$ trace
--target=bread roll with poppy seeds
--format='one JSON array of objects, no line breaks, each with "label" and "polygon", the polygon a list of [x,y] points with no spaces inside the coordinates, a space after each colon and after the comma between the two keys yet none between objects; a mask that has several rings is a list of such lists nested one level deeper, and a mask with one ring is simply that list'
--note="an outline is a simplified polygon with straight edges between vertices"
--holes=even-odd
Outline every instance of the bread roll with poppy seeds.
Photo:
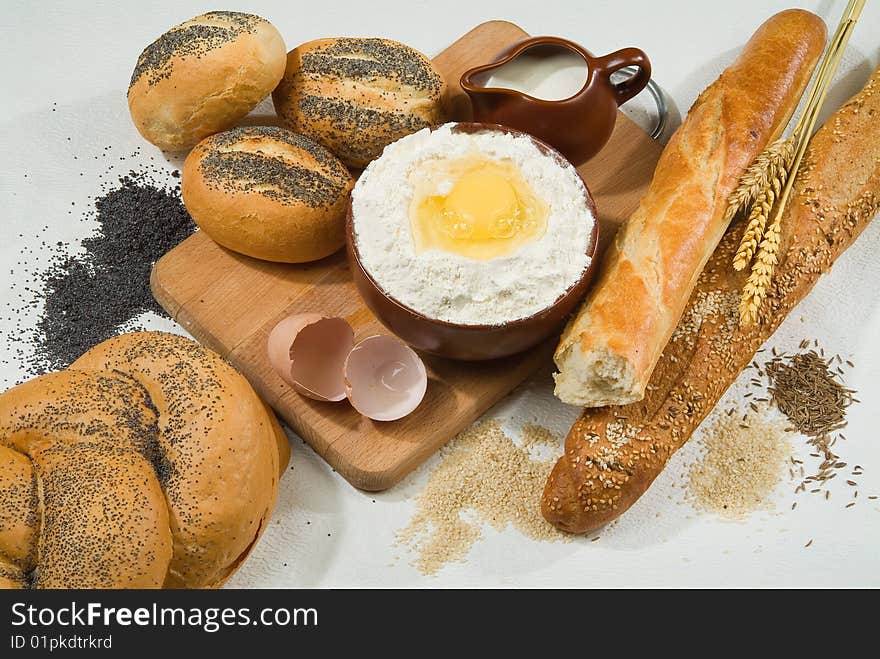
[{"label": "bread roll with poppy seeds", "polygon": [[371,38],[331,38],[308,42],[289,52],[283,79],[273,94],[276,112],[284,124],[296,132],[309,136],[333,152],[348,166],[361,168],[380,155],[386,145],[423,128],[437,126],[445,121],[443,98],[446,88],[444,80],[428,58],[411,47],[392,40]]},{"label": "bread roll with poppy seeds", "polygon": [[880,211],[880,69],[876,69],[864,89],[831,116],[810,141],[783,216],[779,259],[756,323],[746,327],[740,326],[738,305],[749,270],[735,271],[732,262],[748,222],[742,220],[731,226],[701,274],[681,320],[650,379],[644,400],[627,405],[586,410],[572,427],[565,441],[565,452],[554,467],[544,489],[541,505],[544,518],[562,530],[581,533],[595,529],[623,514],[645,492],[673,455],[688,439],[781,323]]},{"label": "bread roll with poppy seeds", "polygon": [[728,197],[753,159],[785,129],[808,83],[825,42],[826,30],[822,18],[803,10],[787,10],[774,15],[758,28],[734,62],[698,97],[660,157],[650,186],[635,212],[619,230],[602,261],[599,276],[582,307],[562,335],[554,357],[557,366],[556,395],[565,402],[587,407],[623,404],[640,400],[661,352],[675,328],[701,271],[730,223],[725,218]]},{"label": "bread roll with poppy seeds", "polygon": [[343,246],[345,215],[353,180],[345,166],[326,149],[308,138],[279,127],[256,126],[239,128],[212,136],[200,143],[187,157],[182,170],[182,199],[192,218],[214,241],[231,250],[263,260],[292,263],[312,261],[328,256]]},{"label": "bread roll with poppy seeds", "polygon": [[184,337],[157,332],[140,332],[111,338],[86,353],[67,370],[35,378],[0,394],[0,587],[76,588],[198,588],[219,586],[240,566],[265,528],[276,499],[279,475],[287,464],[289,449],[284,433],[245,379],[215,353]]},{"label": "bread roll with poppy seeds", "polygon": [[147,47],[138,58],[128,89],[128,103],[133,123],[146,140],[163,149],[173,151],[188,149],[207,136],[233,126],[271,93],[283,75],[286,61],[286,47],[276,28],[260,17],[237,12],[213,11],[198,16],[172,28]]}]

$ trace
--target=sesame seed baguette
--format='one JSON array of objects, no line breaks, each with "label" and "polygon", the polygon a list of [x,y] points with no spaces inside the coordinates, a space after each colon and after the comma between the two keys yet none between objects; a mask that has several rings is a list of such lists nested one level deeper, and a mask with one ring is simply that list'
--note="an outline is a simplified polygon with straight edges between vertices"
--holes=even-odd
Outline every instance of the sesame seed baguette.
[{"label": "sesame seed baguette", "polygon": [[802,10],[785,10],[768,19],[754,34],[736,60],[699,97],[661,155],[648,192],[608,249],[598,280],[580,310],[562,336],[554,358],[559,371],[556,377],[556,394],[562,401],[587,407],[628,403],[641,399],[660,353],[674,330],[698,276],[729,224],[724,216],[728,197],[747,167],[768,143],[781,134],[797,106],[825,43],[825,25],[819,17]]},{"label": "sesame seed baguette", "polygon": [[836,112],[812,138],[783,219],[783,238],[780,261],[756,324],[743,329],[738,323],[738,302],[747,273],[735,271],[731,262],[747,223],[738,221],[725,235],[700,276],[676,330],[662,354],[648,384],[645,399],[628,405],[589,409],[575,422],[565,441],[565,451],[547,481],[541,503],[543,516],[558,528],[578,534],[593,530],[620,516],[646,491],[675,451],[681,447],[795,305],[810,291],[817,280],[856,239],[880,209],[880,72],[878,68],[863,89]]}]

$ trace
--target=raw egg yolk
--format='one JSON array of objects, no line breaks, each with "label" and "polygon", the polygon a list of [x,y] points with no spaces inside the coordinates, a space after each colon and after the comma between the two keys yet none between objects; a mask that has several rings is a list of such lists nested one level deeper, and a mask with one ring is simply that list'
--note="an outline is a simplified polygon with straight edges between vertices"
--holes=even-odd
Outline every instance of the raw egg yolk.
[{"label": "raw egg yolk", "polygon": [[[415,184],[416,191],[410,209],[410,219],[417,253],[432,248],[471,258],[486,260],[510,254],[529,242],[539,239],[546,230],[547,210],[544,204],[536,197],[514,164],[472,157],[454,161],[444,161],[431,165],[428,170],[420,172],[421,184]],[[446,194],[436,194],[437,181],[451,182]]]}]

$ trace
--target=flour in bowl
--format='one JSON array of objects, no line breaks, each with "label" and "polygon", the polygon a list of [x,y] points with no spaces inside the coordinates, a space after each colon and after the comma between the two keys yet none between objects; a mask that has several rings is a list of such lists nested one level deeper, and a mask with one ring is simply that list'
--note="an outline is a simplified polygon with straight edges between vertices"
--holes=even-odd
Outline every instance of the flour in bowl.
[{"label": "flour in bowl", "polygon": [[496,325],[531,316],[549,307],[580,279],[590,264],[589,248],[595,219],[586,201],[585,186],[573,166],[541,151],[529,137],[490,130],[473,133],[456,132],[449,123],[433,131],[425,129],[391,144],[364,171],[351,194],[354,239],[363,267],[384,291],[405,306],[432,318],[464,325]]}]

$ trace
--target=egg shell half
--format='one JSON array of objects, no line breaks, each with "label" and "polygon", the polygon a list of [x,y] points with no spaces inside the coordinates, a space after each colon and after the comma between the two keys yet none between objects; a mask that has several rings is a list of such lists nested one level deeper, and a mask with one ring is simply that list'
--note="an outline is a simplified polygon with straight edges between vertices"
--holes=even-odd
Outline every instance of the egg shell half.
[{"label": "egg shell half", "polygon": [[302,395],[320,401],[341,401],[347,396],[343,375],[345,362],[354,345],[352,327],[343,318],[327,317],[312,313],[290,315],[278,323],[269,335],[267,347],[270,363],[282,379]]},{"label": "egg shell half", "polygon": [[411,348],[397,339],[386,335],[377,335],[363,339],[354,346],[344,363],[344,378],[345,390],[351,404],[358,412],[376,421],[392,421],[402,418],[416,409],[424,397],[427,386],[427,373],[423,362]]}]

